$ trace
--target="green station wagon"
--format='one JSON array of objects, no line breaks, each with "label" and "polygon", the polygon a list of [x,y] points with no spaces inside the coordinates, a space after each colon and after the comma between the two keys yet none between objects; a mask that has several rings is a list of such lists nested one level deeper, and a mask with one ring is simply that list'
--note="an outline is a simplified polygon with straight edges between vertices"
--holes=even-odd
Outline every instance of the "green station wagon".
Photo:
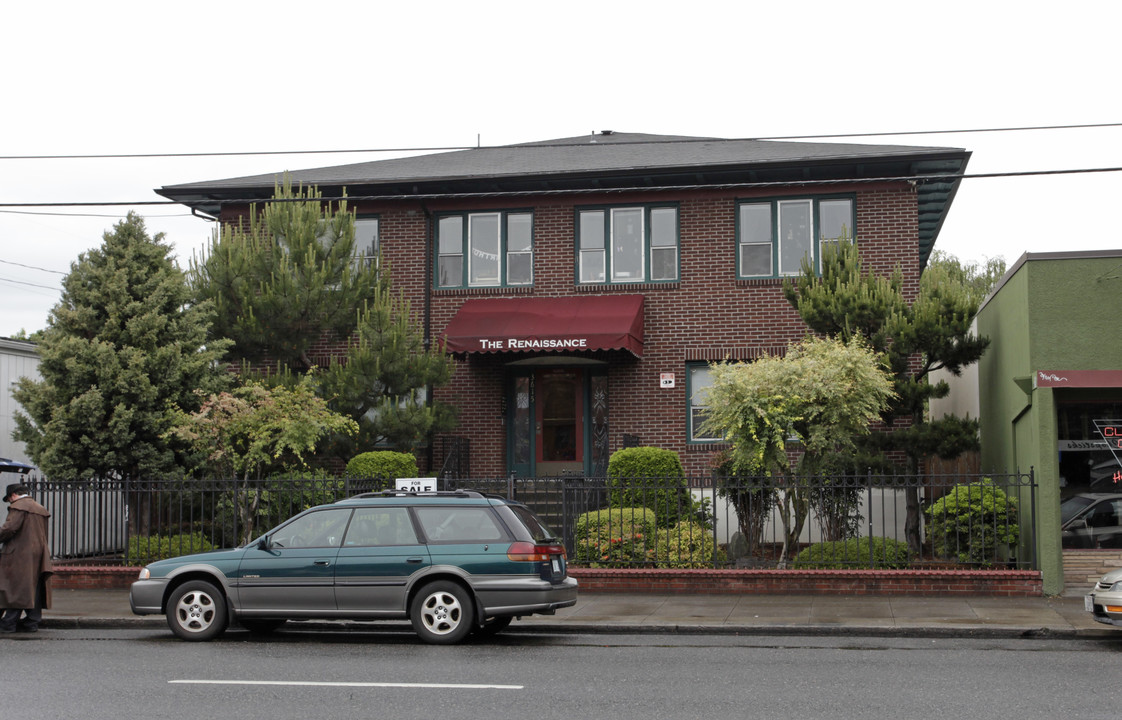
[{"label": "green station wagon", "polygon": [[137,615],[164,614],[173,633],[186,640],[209,640],[221,635],[232,621],[253,632],[268,632],[293,619],[375,620],[407,618],[423,641],[440,644],[456,643],[472,632],[491,635],[507,627],[515,617],[549,613],[576,604],[577,580],[568,576],[564,546],[533,512],[520,503],[471,491],[417,493],[388,491],[364,494],[302,512],[243,547],[160,560],[145,567],[129,592],[132,611]]}]

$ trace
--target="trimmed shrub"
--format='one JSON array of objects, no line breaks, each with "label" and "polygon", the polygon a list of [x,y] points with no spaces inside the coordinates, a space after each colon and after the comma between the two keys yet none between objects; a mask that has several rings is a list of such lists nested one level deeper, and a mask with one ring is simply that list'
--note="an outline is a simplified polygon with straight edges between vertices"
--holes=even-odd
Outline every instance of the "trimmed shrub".
[{"label": "trimmed shrub", "polygon": [[660,526],[668,527],[690,516],[693,511],[693,501],[688,489],[681,462],[676,452],[655,447],[639,447],[617,450],[610,458],[607,472],[610,504],[614,507],[643,506],[654,509]]},{"label": "trimmed shrub", "polygon": [[368,478],[382,481],[375,489],[392,489],[396,478],[411,478],[418,477],[419,473],[416,459],[412,454],[390,451],[373,451],[361,453],[352,458],[346,465],[346,474],[352,478]]},{"label": "trimmed shrub", "polygon": [[959,562],[990,565],[1001,558],[1019,538],[1017,502],[987,478],[980,482],[956,485],[926,510],[930,520],[929,535],[935,555],[944,558],[956,558]]},{"label": "trimmed shrub", "polygon": [[712,529],[696,522],[683,521],[670,528],[658,532],[655,554],[657,567],[674,568],[712,568],[715,564],[723,564],[728,561],[725,552],[716,546]]},{"label": "trimmed shrub", "polygon": [[816,543],[799,552],[791,563],[791,567],[799,569],[843,569],[862,568],[885,569],[903,569],[909,567],[910,555],[907,543],[887,538],[875,537],[863,537],[837,541]]},{"label": "trimmed shrub", "polygon": [[126,565],[133,565],[152,562],[173,557],[208,551],[215,549],[212,543],[199,532],[166,536],[134,536],[129,539],[129,545],[126,551]]},{"label": "trimmed shrub", "polygon": [[623,567],[648,564],[654,552],[657,519],[653,511],[645,507],[617,507],[602,509],[582,514],[576,520],[574,561],[592,567]]}]

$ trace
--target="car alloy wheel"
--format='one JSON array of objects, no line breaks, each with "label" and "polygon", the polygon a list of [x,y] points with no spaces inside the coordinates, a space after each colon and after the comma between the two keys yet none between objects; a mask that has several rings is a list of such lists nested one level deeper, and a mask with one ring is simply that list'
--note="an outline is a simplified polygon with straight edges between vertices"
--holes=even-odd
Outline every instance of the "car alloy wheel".
[{"label": "car alloy wheel", "polygon": [[470,593],[458,584],[448,581],[438,581],[424,586],[414,598],[411,607],[410,618],[415,631],[426,642],[437,644],[452,644],[460,641],[471,631],[474,620],[474,607]]},{"label": "car alloy wheel", "polygon": [[170,629],[181,639],[196,641],[210,640],[221,634],[227,627],[227,610],[224,597],[219,589],[209,582],[201,581],[190,581],[177,588],[169,598],[166,615]]}]

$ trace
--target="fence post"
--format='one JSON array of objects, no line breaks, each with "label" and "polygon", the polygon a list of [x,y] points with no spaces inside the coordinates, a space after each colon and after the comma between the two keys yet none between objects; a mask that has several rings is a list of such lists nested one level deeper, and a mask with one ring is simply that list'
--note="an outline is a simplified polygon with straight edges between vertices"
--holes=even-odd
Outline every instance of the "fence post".
[{"label": "fence post", "polygon": [[869,566],[870,570],[875,569],[872,510],[873,508],[872,485],[872,472],[870,467],[866,475],[867,508],[866,512],[868,520],[868,536],[870,551],[870,562]]}]

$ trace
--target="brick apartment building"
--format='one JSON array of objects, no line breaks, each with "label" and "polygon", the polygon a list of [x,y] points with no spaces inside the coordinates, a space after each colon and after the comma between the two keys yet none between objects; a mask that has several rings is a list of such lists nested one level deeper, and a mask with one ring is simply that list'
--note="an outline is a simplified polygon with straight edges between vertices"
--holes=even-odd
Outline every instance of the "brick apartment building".
[{"label": "brick apartment building", "polygon": [[[444,342],[457,360],[452,384],[434,392],[460,410],[458,437],[467,439],[473,477],[603,473],[610,453],[629,443],[677,450],[689,475],[704,475],[720,445],[700,432],[709,362],[779,353],[808,330],[781,294],[783,278],[797,273],[804,256],[818,264],[822,246],[843,235],[856,238],[865,266],[881,274],[901,270],[907,294],[913,295],[970,155],[966,150],[950,148],[738,140],[604,132],[586,136],[289,172],[292,183],[317,186],[326,199],[346,194],[357,213],[361,254],[382,253],[433,342]],[[281,173],[162,187],[157,192],[222,221],[243,216],[249,203],[270,198]]]}]

